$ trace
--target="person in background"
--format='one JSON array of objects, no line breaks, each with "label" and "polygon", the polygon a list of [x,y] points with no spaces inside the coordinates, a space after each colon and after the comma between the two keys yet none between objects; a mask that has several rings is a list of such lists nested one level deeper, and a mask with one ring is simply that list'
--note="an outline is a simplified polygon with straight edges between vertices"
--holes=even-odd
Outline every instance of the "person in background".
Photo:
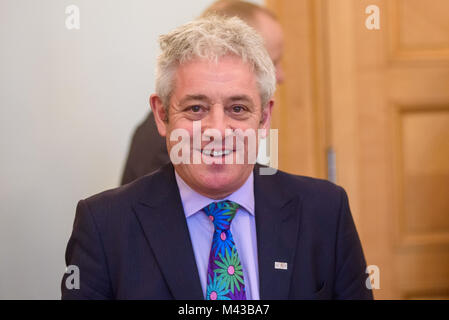
[{"label": "person in background", "polygon": [[[204,17],[212,14],[230,17],[237,16],[259,32],[263,39],[266,48],[272,60],[276,70],[276,79],[277,83],[282,83],[284,79],[284,75],[280,63],[283,51],[283,34],[282,29],[274,14],[266,8],[249,2],[238,0],[218,0],[208,7],[201,16]],[[170,162],[165,141],[158,133],[155,124],[154,114],[150,112],[143,122],[137,127],[133,135],[129,151],[121,181],[121,185],[126,184],[140,177],[156,170]]]}]

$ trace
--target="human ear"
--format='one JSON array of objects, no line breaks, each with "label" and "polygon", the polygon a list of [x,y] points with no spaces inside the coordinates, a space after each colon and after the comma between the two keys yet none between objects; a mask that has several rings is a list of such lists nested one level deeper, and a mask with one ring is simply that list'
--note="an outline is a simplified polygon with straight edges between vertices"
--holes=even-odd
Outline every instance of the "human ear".
[{"label": "human ear", "polygon": [[272,99],[271,98],[262,110],[262,116],[259,127],[260,129],[264,129],[268,130],[270,127],[270,126],[272,111],[274,104],[274,100]]},{"label": "human ear", "polygon": [[150,97],[149,101],[152,111],[154,115],[158,131],[160,135],[165,137],[167,133],[168,115],[160,97],[156,94],[152,94]]}]

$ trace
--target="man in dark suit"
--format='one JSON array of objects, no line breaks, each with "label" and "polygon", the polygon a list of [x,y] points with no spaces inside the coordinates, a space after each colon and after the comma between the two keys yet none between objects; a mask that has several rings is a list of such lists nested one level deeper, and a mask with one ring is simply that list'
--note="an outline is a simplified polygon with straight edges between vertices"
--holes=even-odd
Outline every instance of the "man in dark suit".
[{"label": "man in dark suit", "polygon": [[272,175],[261,174],[263,168],[253,163],[260,131],[269,128],[275,85],[275,69],[259,35],[239,19],[210,16],[184,25],[161,37],[161,48],[156,79],[156,93],[149,97],[159,133],[165,137],[171,162],[157,171],[122,187],[104,192],[79,202],[72,234],[66,250],[66,264],[80,269],[79,289],[68,286],[69,275],[64,275],[61,286],[63,299],[206,299],[210,300],[259,299],[372,299],[372,293],[366,286],[366,267],[362,249],[350,211],[347,197],[343,189],[326,181],[292,175],[279,171]]},{"label": "man in dark suit", "polygon": [[[258,31],[263,38],[265,45],[276,70],[276,79],[277,83],[282,83],[284,78],[283,71],[280,62],[283,51],[283,34],[281,26],[274,15],[268,9],[253,3],[240,0],[217,0],[205,10],[202,15],[204,17],[211,14],[217,14],[231,17],[236,16],[240,18]],[[170,162],[164,138],[158,134],[153,113],[151,111],[137,128],[133,134],[125,166],[121,180],[121,185],[131,182],[138,178],[154,171],[166,164]]]}]

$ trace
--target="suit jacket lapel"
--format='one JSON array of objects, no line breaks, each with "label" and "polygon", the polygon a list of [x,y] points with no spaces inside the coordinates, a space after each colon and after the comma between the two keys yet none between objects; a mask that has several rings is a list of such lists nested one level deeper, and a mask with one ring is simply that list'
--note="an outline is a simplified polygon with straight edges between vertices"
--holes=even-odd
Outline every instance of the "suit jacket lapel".
[{"label": "suit jacket lapel", "polygon": [[[259,173],[259,166],[256,165],[254,173],[255,211],[257,235],[260,294],[260,299],[287,299],[289,292],[293,268],[294,255],[296,251],[298,240],[300,213],[299,207],[301,203],[299,197],[292,195],[287,191],[288,186],[282,186],[279,182],[279,174],[271,176],[261,176]],[[275,262],[286,263],[282,265],[275,267]]]},{"label": "suit jacket lapel", "polygon": [[157,261],[171,291],[175,299],[192,299],[197,300],[204,299],[189,233],[177,185],[175,178],[173,166],[170,164],[165,166],[157,173],[152,176],[150,181],[152,188],[148,187],[148,192],[140,202],[135,207],[135,212],[144,232],[148,242],[155,255]]},{"label": "suit jacket lapel", "polygon": [[[154,174],[149,182],[148,192],[134,208],[137,217],[169,287],[175,299],[204,299],[189,233],[174,173],[173,165],[169,164],[161,169],[159,173]],[[261,299],[287,299],[288,297],[293,267],[294,256],[298,240],[300,212],[299,207],[301,203],[299,198],[290,194],[286,188],[280,188],[278,175],[268,176],[259,175],[260,166],[256,165],[254,173],[254,185],[259,273]],[[275,262],[287,263],[287,269],[275,269]],[[158,186],[156,191],[153,186]]]}]

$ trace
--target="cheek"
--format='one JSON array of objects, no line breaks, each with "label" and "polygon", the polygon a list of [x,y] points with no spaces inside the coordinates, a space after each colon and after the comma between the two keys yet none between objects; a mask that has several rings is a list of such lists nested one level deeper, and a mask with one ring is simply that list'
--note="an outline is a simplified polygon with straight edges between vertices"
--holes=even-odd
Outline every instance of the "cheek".
[{"label": "cheek", "polygon": [[187,148],[190,149],[191,145],[192,145],[191,141],[192,133],[189,127],[173,126],[167,131],[167,133],[166,140],[169,153],[170,154],[171,149],[176,146],[178,150],[179,149],[186,150],[183,148]]},{"label": "cheek", "polygon": [[253,129],[257,130],[261,125],[261,121],[263,120],[261,111],[256,113],[257,112],[251,114],[248,118],[243,121],[236,121],[234,124],[236,128],[245,129]]},{"label": "cheek", "polygon": [[172,132],[181,131],[185,132],[191,135],[193,131],[193,125],[192,121],[186,120],[187,119],[172,117],[174,118],[169,119],[167,130],[168,134]]}]

